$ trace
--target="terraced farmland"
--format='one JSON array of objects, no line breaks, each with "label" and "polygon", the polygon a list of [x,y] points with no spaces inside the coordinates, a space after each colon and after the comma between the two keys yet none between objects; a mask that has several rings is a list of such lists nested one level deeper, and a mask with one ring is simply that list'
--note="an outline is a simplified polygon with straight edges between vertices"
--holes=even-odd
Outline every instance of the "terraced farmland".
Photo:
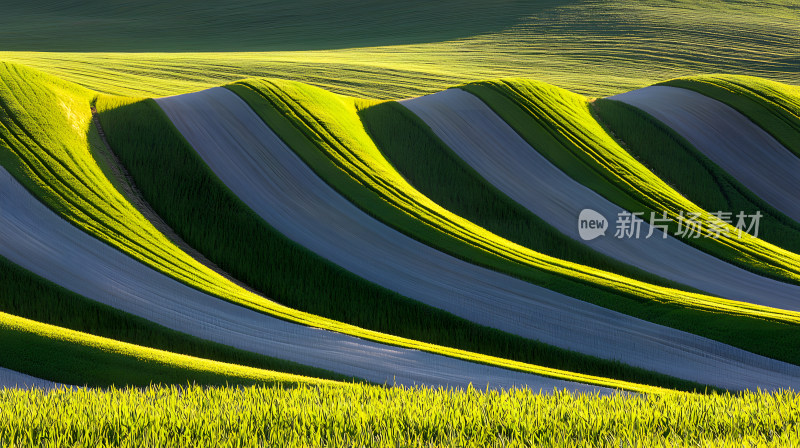
[{"label": "terraced farmland", "polygon": [[[800,210],[796,193],[800,166],[800,104],[797,6],[785,1],[685,2],[558,0],[543,2],[416,2],[401,8],[382,2],[337,5],[311,0],[289,3],[235,1],[229,6],[147,2],[139,6],[93,2],[14,5],[0,23],[0,161],[0,444],[12,446],[400,446],[794,446],[800,432]],[[88,35],[53,36],[89,25]],[[27,43],[18,36],[37,31]]]}]

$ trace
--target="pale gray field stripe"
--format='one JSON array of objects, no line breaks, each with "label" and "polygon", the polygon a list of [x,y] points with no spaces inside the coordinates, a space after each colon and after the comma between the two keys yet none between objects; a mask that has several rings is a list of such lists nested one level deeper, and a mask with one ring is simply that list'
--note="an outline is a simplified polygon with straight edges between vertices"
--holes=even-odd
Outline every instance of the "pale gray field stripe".
[{"label": "pale gray field stripe", "polygon": [[[657,275],[724,298],[790,310],[800,311],[800,287],[760,276],[735,266],[682,242],[669,234],[665,240],[662,232],[656,228],[651,238],[644,238],[650,233],[650,226],[642,222],[640,238],[614,238],[617,215],[624,210],[563,172],[532,147],[490,108],[478,98],[461,89],[450,89],[439,93],[400,102],[427,123],[433,130],[453,151],[491,184],[564,234],[607,256]],[[581,211],[588,208],[594,210],[605,216],[608,221],[606,235],[584,242],[578,232],[578,217]]]},{"label": "pale gray field stripe", "polygon": [[4,368],[0,366],[0,390],[5,388],[28,389],[38,388],[41,389],[52,389],[60,387],[62,385],[51,381],[45,380]]},{"label": "pale gray field stripe", "polygon": [[767,132],[730,106],[691,90],[666,86],[652,86],[613,96],[607,99],[620,101],[643,110],[676,131],[706,156],[766,202],[796,221],[800,221],[800,158],[786,148]]},{"label": "pale gray field stripe", "polygon": [[340,195],[321,179],[235,94],[223,87],[164,99],[157,101],[179,130],[222,181],[262,218],[290,239],[363,278],[426,304],[445,310],[474,322],[564,348],[608,359],[612,359],[677,377],[734,389],[760,386],[768,388],[796,385],[800,379],[800,368],[749,353],[715,341],[654,324],[581,301],[460,260],[431,248],[402,234],[371,217]]},{"label": "pale gray field stripe", "polygon": [[261,354],[313,366],[379,383],[411,385],[418,384],[464,387],[471,382],[477,387],[507,388],[514,385],[547,390],[564,388],[583,391],[602,390],[595,387],[477,364],[419,351],[384,345],[340,334],[291,323],[256,312],[197,291],[142,264],[74,227],[38,201],[4,169],[0,169],[0,253],[12,262],[63,287],[89,298],[184,333]]}]

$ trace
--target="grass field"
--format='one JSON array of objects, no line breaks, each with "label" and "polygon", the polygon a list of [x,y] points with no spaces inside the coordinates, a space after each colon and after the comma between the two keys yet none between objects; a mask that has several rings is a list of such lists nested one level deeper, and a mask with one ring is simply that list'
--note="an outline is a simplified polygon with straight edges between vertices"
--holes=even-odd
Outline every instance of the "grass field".
[{"label": "grass field", "polygon": [[[279,359],[263,356],[193,337],[161,326],[146,320],[85,298],[45,280],[17,266],[0,256],[0,282],[3,286],[3,296],[0,300],[0,312],[46,324],[131,344],[200,358],[311,377],[344,380],[341,375]],[[20,364],[17,370],[28,374],[26,366]],[[37,374],[47,377],[50,372],[38,370]],[[57,381],[67,381],[62,378],[53,377]],[[25,350],[23,346],[15,350]]]},{"label": "grass field", "polygon": [[597,268],[657,285],[683,289],[688,288],[605,256],[566,236],[492,186],[442,142],[424,122],[406,108],[395,102],[385,102],[358,110],[358,114],[370,136],[387,160],[411,185],[436,203],[456,214],[505,239],[553,257]]},{"label": "grass field", "polygon": [[12,50],[112,52],[151,51],[237,51],[294,50],[325,49],[440,41],[498,31],[514,26],[528,14],[561,4],[558,0],[542,1],[533,8],[519,0],[502,0],[491,5],[479,0],[460,1],[446,0],[433,3],[415,0],[401,6],[373,0],[353,4],[335,5],[323,0],[303,0],[296,2],[237,0],[224,4],[204,4],[183,0],[166,3],[152,0],[142,0],[133,8],[119,1],[106,2],[89,0],[65,7],[57,2],[42,5],[32,12],[28,5],[14,4],[5,9],[0,34],[0,47]]},{"label": "grass field", "polygon": [[[451,2],[425,3],[425,13],[415,18],[395,12],[387,22],[382,7],[319,7],[319,0],[295,2],[265,17],[257,12],[236,15],[236,6],[252,9],[249,3],[239,0],[222,7],[210,7],[172,19],[167,27],[159,26],[186,2],[153,5],[152,0],[135,10],[117,5],[96,8],[97,1],[84,2],[73,16],[45,8],[20,15],[26,4],[9,9],[0,21],[0,47],[22,51],[0,53],[0,59],[24,63],[101,92],[128,95],[164,95],[189,92],[249,77],[269,76],[301,81],[350,95],[396,99],[437,91],[455,84],[481,79],[514,76],[532,77],[586,95],[610,95],[668,79],[700,73],[748,74],[800,85],[800,27],[795,3],[790,0],[720,2],[715,0],[662,2],[643,0],[561,0],[536,3],[505,1],[502,7],[485,8],[480,2],[462,2],[454,9]],[[357,47],[314,51],[259,51],[319,48],[321,43]],[[321,25],[345,17],[332,26]],[[266,26],[274,19],[280,26]],[[278,48],[273,39],[283,39]]]},{"label": "grass field", "polygon": [[796,446],[799,442],[800,399],[794,392],[703,395],[690,394],[593,396],[561,392],[541,395],[536,391],[483,392],[473,389],[461,392],[420,388],[383,388],[367,386],[301,385],[297,387],[206,388],[194,387],[60,391],[0,391],[0,442],[7,445],[71,446],[77,443],[94,446],[258,447],[278,444],[282,446],[414,446],[505,447],[532,446],[565,447],[648,447],[657,446],[686,447]]},{"label": "grass field", "polygon": [[[408,98],[465,83],[561,169],[624,208],[637,211],[759,210],[765,214],[760,239],[701,241],[701,249],[757,273],[800,285],[800,226],[760,200],[670,130],[626,106],[594,98],[659,83],[695,90],[731,105],[800,156],[800,89],[800,49],[800,8],[795,0],[546,0],[363,2],[239,0],[213,5],[184,0],[136,2],[86,0],[7,4],[0,19],[0,163],[38,199],[74,226],[145,265],[208,295],[289,321],[372,341],[545,376],[637,392],[600,397],[565,392],[452,390],[350,384],[340,375],[199,340],[81,297],[0,258],[0,366],[49,380],[96,387],[54,390],[0,390],[0,446],[591,446],[598,447],[643,446],[800,446],[800,399],[794,391],[696,394],[661,389],[699,390],[703,386],[556,348],[473,324],[371,284],[293,243],[263,221],[218,180],[149,98],[224,85],[241,96],[320,177],[366,212],[413,238],[457,257],[608,308],[800,365],[800,313],[720,299],[674,284],[596,254],[564,237],[489,185],[399,105],[379,100]],[[103,143],[89,110],[96,105],[108,140],[149,203],[181,237],[237,281],[212,270],[172,241],[134,207],[98,157]],[[522,77],[539,81],[482,82],[474,80]]]},{"label": "grass field", "polygon": [[[46,198],[47,202],[68,218],[73,214],[73,222],[158,269],[210,293],[289,319],[389,343],[410,347],[428,347],[438,353],[458,354],[456,356],[497,365],[517,366],[527,371],[538,368],[501,359],[451,349],[444,346],[432,346],[358,328],[298,312],[261,299],[221,278],[215,273],[196,274],[209,271],[204,267],[194,267],[197,262],[187,256],[177,267],[169,251],[181,252],[173,246],[132,208],[113,188],[87,150],[90,130],[76,131],[88,127],[88,117],[75,114],[51,114],[52,126],[62,131],[61,144],[71,144],[66,153],[53,150],[59,147],[43,133],[29,130],[36,128],[27,117],[39,107],[44,109],[53,104],[64,103],[64,98],[77,103],[81,101],[92,102],[91,93],[47,77],[40,77],[39,91],[24,92],[31,104],[23,110],[15,105],[16,95],[21,95],[19,85],[7,85],[5,107],[8,126],[16,126],[20,131],[6,134],[7,145],[15,150],[17,158],[11,159],[11,166],[23,181],[27,180],[30,188]],[[752,338],[753,333],[741,333],[742,330],[785,334],[794,333],[791,326],[778,323],[793,322],[792,314],[735,304],[730,308],[723,308],[726,313],[735,312],[740,316],[718,316],[714,323],[703,327],[702,333],[750,350],[791,361],[794,354],[790,351],[767,343],[764,339]],[[642,305],[641,298],[663,300],[663,293],[671,290],[660,288],[647,293],[637,301],[630,301],[622,307],[638,308],[638,313],[644,317],[658,315],[661,322],[682,322],[679,327],[693,327],[692,320],[703,319],[704,314],[689,310],[660,305],[657,301]],[[373,179],[393,179],[401,185],[396,174],[375,148],[368,156],[379,162],[379,176],[371,175]],[[29,79],[40,75],[12,65],[5,65],[8,71],[7,80],[20,79],[22,73]],[[102,97],[97,104],[101,110],[107,110],[132,101]],[[707,309],[720,311],[719,306],[730,306],[729,303],[695,295]],[[361,144],[372,145],[363,127],[355,137],[363,139],[352,147],[358,149]],[[354,106],[349,112],[352,125],[359,125],[357,110]],[[779,322],[750,321],[750,316],[770,317]],[[693,304],[685,300],[686,293],[681,292],[675,305]],[[594,301],[603,296],[603,289],[594,289],[591,294]],[[603,373],[619,368],[608,364],[600,369]],[[609,304],[620,295],[618,290],[613,296],[606,293]],[[562,354],[557,351],[549,355],[551,360],[559,359]],[[521,349],[513,349],[500,355],[507,356],[511,353],[522,353]],[[624,284],[629,281],[641,286],[646,284],[627,279],[620,279]],[[462,219],[446,212],[441,212],[455,221]],[[572,282],[572,287],[587,288],[580,282]],[[97,204],[116,204],[103,210]],[[50,165],[61,166],[56,172],[50,170]],[[104,210],[115,210],[118,215],[110,215]],[[64,189],[70,196],[58,196]],[[324,116],[324,107],[315,110]],[[312,95],[326,96],[320,90]],[[571,361],[559,365],[572,367]],[[364,102],[359,105],[363,107],[374,103]],[[490,338],[486,347],[495,345]],[[566,281],[563,285],[570,289],[570,281]],[[462,220],[462,225],[475,226]],[[255,301],[248,301],[245,297],[254,297]],[[58,188],[49,187],[56,181]],[[416,200],[427,201],[418,195]],[[740,321],[735,325],[729,325],[733,321]],[[4,153],[7,158],[14,153]],[[634,378],[625,373],[623,377]],[[327,97],[333,102],[336,97]],[[20,134],[28,137],[20,139]],[[552,287],[553,283],[544,283]],[[444,339],[448,343],[453,341]]]}]

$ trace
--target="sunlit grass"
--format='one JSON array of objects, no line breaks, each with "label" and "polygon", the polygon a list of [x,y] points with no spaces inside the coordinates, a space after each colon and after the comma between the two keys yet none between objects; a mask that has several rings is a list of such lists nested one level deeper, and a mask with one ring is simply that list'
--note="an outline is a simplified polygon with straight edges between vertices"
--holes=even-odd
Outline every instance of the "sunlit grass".
[{"label": "sunlit grass", "polygon": [[599,99],[593,103],[593,112],[623,146],[632,155],[678,192],[704,209],[710,211],[743,211],[749,214],[762,213],[758,238],[795,253],[800,252],[800,225],[780,212],[750,191],[700,152],[685,139],[665,125],[639,109],[618,101]]},{"label": "sunlit grass", "polygon": [[577,446],[596,447],[780,447],[797,446],[800,442],[800,398],[793,392],[704,395],[687,394],[598,396],[560,392],[545,394],[529,390],[486,392],[474,389],[459,391],[423,388],[385,388],[370,386],[301,385],[297,387],[206,388],[194,387],[60,391],[0,391],[0,442],[7,445],[64,446],[103,446],[249,447],[278,446],[370,446],[381,447],[416,446],[501,447],[539,446],[572,448]]},{"label": "sunlit grass", "polygon": [[[320,378],[341,379],[345,377],[323,370],[301,365],[293,362],[261,355],[195,337],[172,330],[139,317],[86,298],[56,285],[23,269],[0,256],[0,282],[3,292],[0,298],[0,312],[67,329],[141,346],[207,359],[259,368]],[[58,378],[58,371],[38,373],[45,378]],[[18,364],[19,370],[26,370],[26,366]]]},{"label": "sunlit grass", "polygon": [[130,173],[137,186],[154,210],[190,245],[234,277],[282,305],[364,328],[416,340],[558,369],[672,388],[694,389],[702,386],[629,366],[619,362],[600,359],[559,348],[483,326],[405,297],[360,278],[286,238],[252,211],[221,182],[173,126],[154,100],[124,101],[102,95],[97,101],[101,122],[110,144]]},{"label": "sunlit grass", "polygon": [[681,289],[687,288],[601,254],[560,232],[541,218],[514,201],[487,181],[440,140],[426,123],[397,102],[385,102],[380,104],[360,109],[358,113],[367,131],[383,155],[412,186],[441,206],[497,235],[536,251],[561,259],[593,267],[656,284]]}]

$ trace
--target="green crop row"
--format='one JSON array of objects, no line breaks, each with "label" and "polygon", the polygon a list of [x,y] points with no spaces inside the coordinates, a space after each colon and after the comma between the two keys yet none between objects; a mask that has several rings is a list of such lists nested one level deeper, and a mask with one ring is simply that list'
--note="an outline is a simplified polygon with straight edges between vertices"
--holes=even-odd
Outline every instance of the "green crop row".
[{"label": "green crop row", "polygon": [[796,155],[800,156],[800,87],[748,76],[722,75],[701,75],[667,81],[658,84],[693,90],[727,104],[737,110],[770,134]]},{"label": "green crop row", "polygon": [[744,211],[749,214],[759,212],[763,214],[758,238],[793,252],[800,252],[800,225],[765,202],[710,160],[674,131],[639,109],[618,101],[599,99],[593,103],[593,111],[598,118],[620,142],[624,144],[624,148],[660,178],[705,210],[716,211]]},{"label": "green crop row", "polygon": [[783,344],[773,343],[785,337],[795,340],[800,336],[796,328],[796,313],[722,299],[711,296],[658,286],[544,255],[505,240],[442,208],[413,188],[383,156],[367,134],[356,110],[372,106],[371,102],[338,96],[311,86],[276,80],[246,80],[228,87],[244,99],[281,138],[321,177],[354,203],[387,224],[427,244],[466,260],[492,268],[562,293],[653,322],[701,335],[767,356],[795,363],[800,362],[796,351]]},{"label": "green crop row", "polygon": [[3,349],[0,353],[0,366],[41,378],[74,385],[87,385],[104,387],[114,385],[145,386],[151,384],[178,384],[190,382],[212,385],[271,383],[299,384],[303,382],[326,383],[330,381],[199,358],[131,344],[47,324],[0,312],[0,345]]},{"label": "green crop row", "polygon": [[0,391],[0,443],[5,446],[182,447],[261,447],[265,446],[342,447],[348,446],[393,447],[401,446],[516,447],[542,446],[551,447],[784,447],[800,445],[800,397],[794,392],[697,395],[689,394],[603,396],[558,392],[541,394],[532,390],[482,391],[471,388],[462,391],[422,388],[316,385],[301,385],[294,387],[203,388],[194,386],[134,389],[30,391],[10,390]]},{"label": "green crop row", "polygon": [[[665,211],[671,219],[671,234],[677,227],[679,213],[698,213],[703,233],[708,232],[713,219],[708,211],[701,208],[678,193],[621,147],[592,116],[588,100],[584,97],[541,82],[517,79],[473,83],[462,87],[482,99],[536,149],[566,173],[626,210],[660,215]],[[684,238],[685,242],[750,271],[791,283],[800,283],[800,255],[794,253],[746,234],[739,238],[738,233],[730,224],[723,224],[728,231],[717,238]]]},{"label": "green crop row", "polygon": [[397,102],[385,102],[358,110],[365,128],[383,155],[412,186],[441,206],[497,235],[538,252],[557,258],[597,268],[657,285],[690,290],[687,286],[672,282],[599,253],[559,232],[541,218],[515,202],[488,182],[460,158],[418,117]]},{"label": "green crop row", "polygon": [[429,307],[359,278],[289,240],[254,213],[220,181],[173,126],[155,102],[148,100],[117,105],[113,98],[101,96],[98,102],[101,121],[109,142],[149,204],[185,241],[227,272],[263,294],[288,307],[364,328],[430,343],[563,370],[673,388],[694,389],[701,386],[614,362],[579,354],[475,324],[446,312]]},{"label": "green crop row", "polygon": [[91,103],[94,99],[93,93],[79,87],[17,65],[1,64],[0,70],[0,162],[15,178],[44,203],[69,222],[138,260],[183,282],[215,295],[236,294],[241,289],[179,249],[153,226],[112,184],[93,157],[90,147],[90,135],[97,132],[91,124]]},{"label": "green crop row", "polygon": [[[52,283],[23,269],[0,256],[0,283],[4,292],[0,298],[0,312],[63,328],[169,352],[228,363],[313,377],[343,380],[348,378],[327,371],[257,354],[201,339],[169,329],[136,316],[86,298]],[[17,364],[16,370],[58,382],[69,382],[70,378],[64,378],[60,369],[49,371],[29,371],[27,366]],[[126,384],[121,377],[119,384]]]}]

